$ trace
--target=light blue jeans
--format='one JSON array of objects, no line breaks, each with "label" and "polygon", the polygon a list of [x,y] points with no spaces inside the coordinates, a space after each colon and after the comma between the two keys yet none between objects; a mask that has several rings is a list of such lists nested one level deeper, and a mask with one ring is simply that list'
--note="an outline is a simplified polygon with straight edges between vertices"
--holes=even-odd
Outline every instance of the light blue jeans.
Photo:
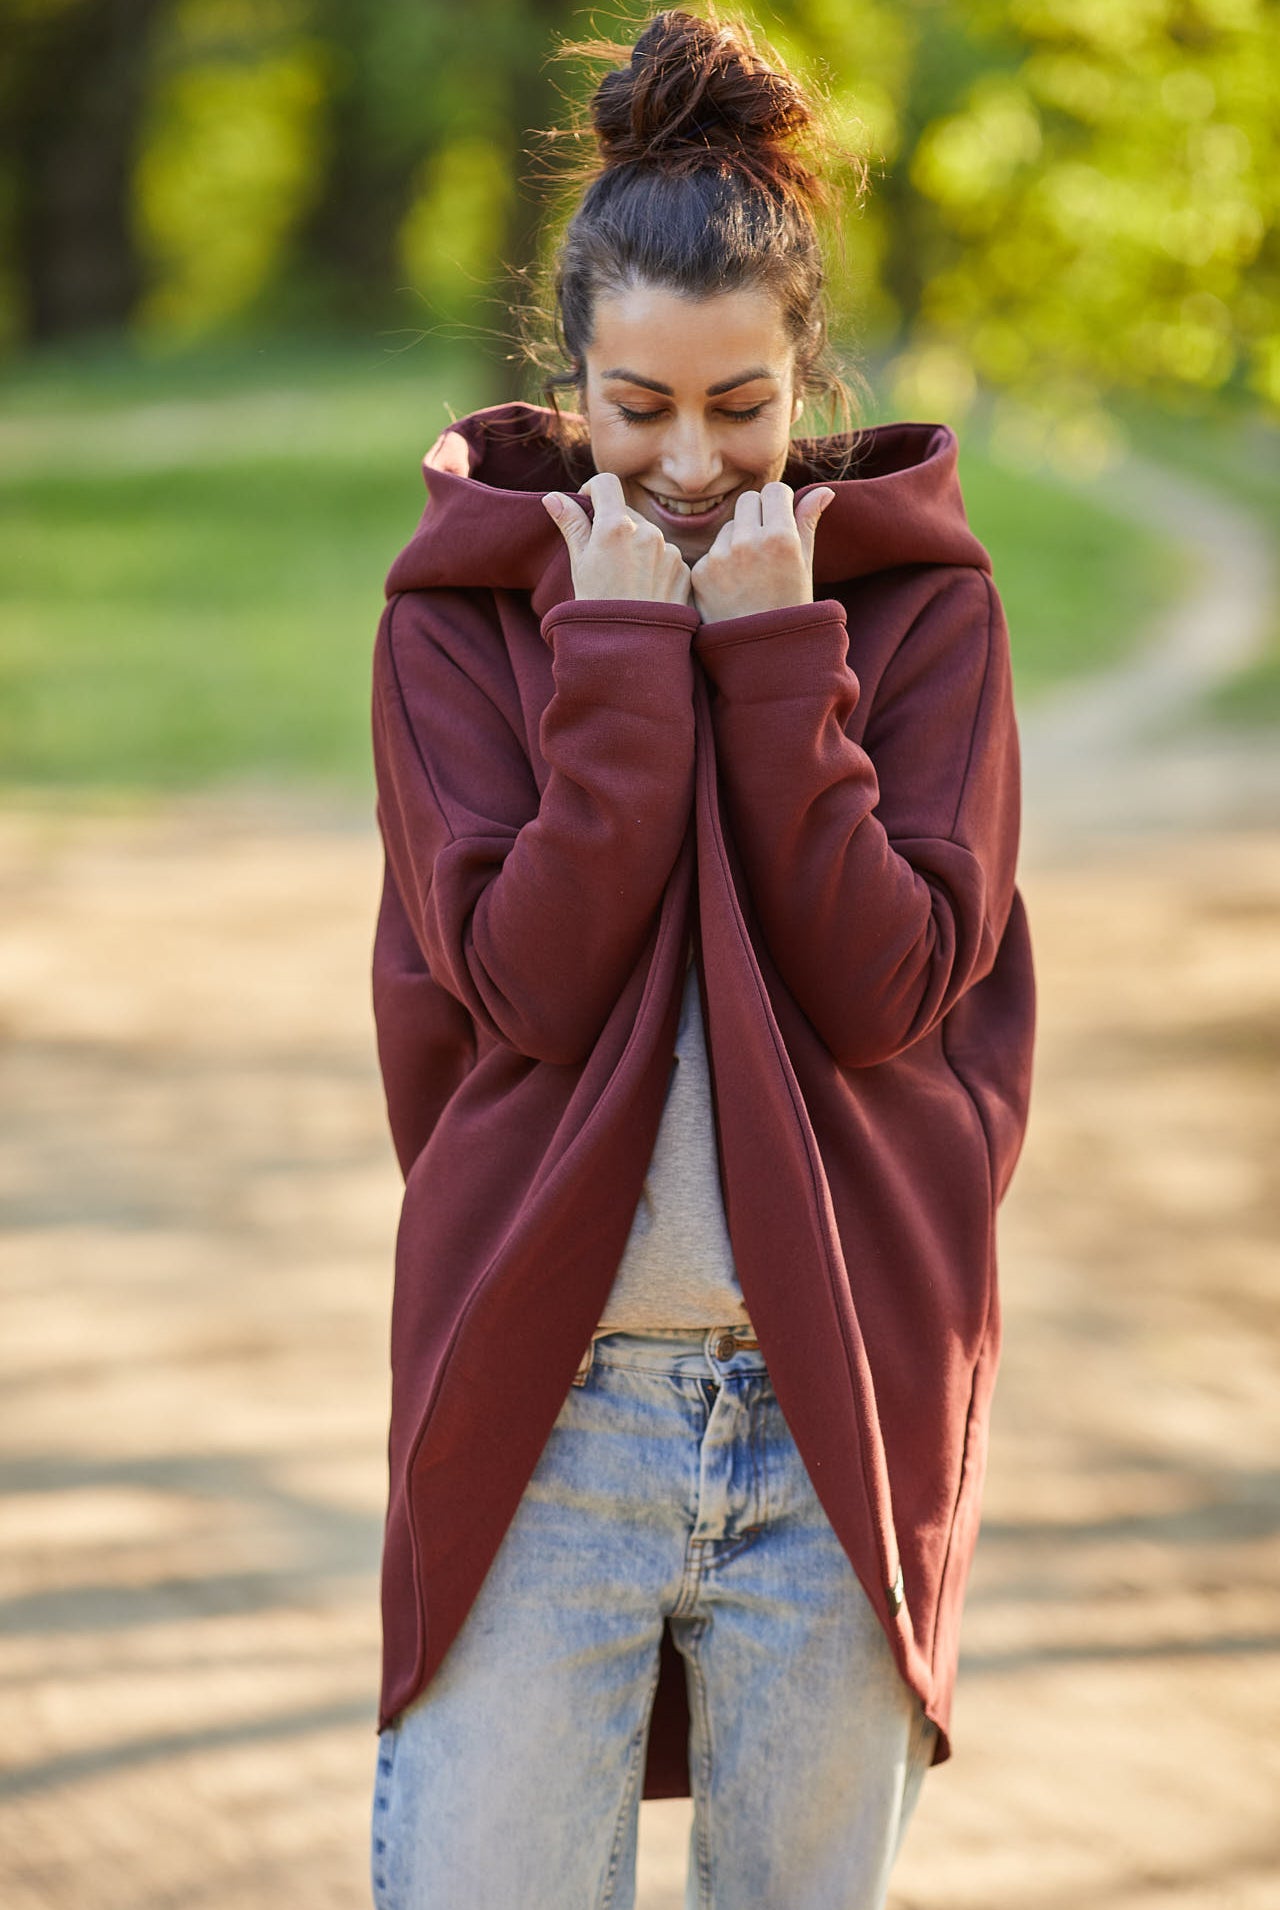
[{"label": "light blue jeans", "polygon": [[592,1342],[475,1603],[431,1684],[379,1737],[372,1817],[372,1870],[375,1910],[634,1910],[639,1795],[664,1616],[686,1664],[691,1716],[690,1769],[694,1811],[686,1910],[877,1910],[933,1748],[935,1730],[897,1670],[884,1634],[818,1501],[749,1329],[715,1328],[679,1334],[608,1333]]}]

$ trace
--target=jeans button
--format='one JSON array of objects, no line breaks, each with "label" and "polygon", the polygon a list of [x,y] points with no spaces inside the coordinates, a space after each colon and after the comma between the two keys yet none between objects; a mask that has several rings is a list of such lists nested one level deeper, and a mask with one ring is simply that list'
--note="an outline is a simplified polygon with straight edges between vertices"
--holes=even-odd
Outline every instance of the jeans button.
[{"label": "jeans button", "polygon": [[737,1350],[737,1341],[731,1333],[726,1333],[720,1337],[714,1349],[717,1358],[728,1361]]}]

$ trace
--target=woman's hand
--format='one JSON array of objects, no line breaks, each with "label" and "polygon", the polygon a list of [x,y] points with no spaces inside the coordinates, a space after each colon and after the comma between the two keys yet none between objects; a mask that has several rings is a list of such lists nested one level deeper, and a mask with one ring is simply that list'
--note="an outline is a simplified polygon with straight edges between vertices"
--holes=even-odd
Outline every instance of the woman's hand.
[{"label": "woman's hand", "polygon": [[564,493],[549,492],[541,500],[568,544],[575,597],[690,604],[693,600],[690,571],[679,551],[665,540],[660,529],[626,506],[621,481],[615,473],[595,473],[579,489],[592,500],[594,515],[592,520]]},{"label": "woman's hand", "polygon": [[836,494],[829,489],[811,491],[795,506],[793,489],[782,481],[770,481],[760,490],[741,493],[732,519],[723,525],[708,551],[694,564],[691,574],[695,605],[704,623],[813,601],[812,565],[813,549],[818,519]]}]

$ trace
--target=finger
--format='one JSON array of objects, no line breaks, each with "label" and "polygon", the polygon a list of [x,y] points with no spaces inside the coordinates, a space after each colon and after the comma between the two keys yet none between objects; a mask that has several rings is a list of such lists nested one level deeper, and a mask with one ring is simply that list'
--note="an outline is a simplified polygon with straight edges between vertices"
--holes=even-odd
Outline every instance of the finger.
[{"label": "finger", "polygon": [[735,515],[723,524],[708,549],[697,561],[693,568],[693,574],[711,558],[721,558],[731,556],[735,527],[740,521],[735,510]]},{"label": "finger", "polygon": [[766,532],[776,530],[782,531],[789,530],[796,521],[794,502],[794,493],[791,487],[779,480],[766,483],[761,493],[762,511],[762,527]]},{"label": "finger", "polygon": [[617,474],[612,472],[596,472],[579,487],[579,495],[586,495],[591,501],[595,518],[620,516],[628,514],[622,483]]},{"label": "finger", "polygon": [[549,492],[542,497],[542,504],[564,536],[571,552],[578,552],[584,548],[589,538],[590,524],[585,512],[570,498],[559,492]]},{"label": "finger", "polygon": [[740,493],[736,503],[732,522],[750,528],[758,528],[762,521],[761,492],[751,490]]}]

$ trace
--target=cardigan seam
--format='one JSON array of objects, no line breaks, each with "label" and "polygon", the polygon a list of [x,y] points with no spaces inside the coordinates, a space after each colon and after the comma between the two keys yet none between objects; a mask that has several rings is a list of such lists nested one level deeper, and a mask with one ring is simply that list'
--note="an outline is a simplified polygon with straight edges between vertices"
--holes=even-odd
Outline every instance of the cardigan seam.
[{"label": "cardigan seam", "polygon": [[411,739],[416,757],[431,793],[433,803],[445,830],[450,844],[457,840],[409,714],[396,654],[394,637],[396,612],[406,593],[398,593],[388,605],[386,649],[391,676],[393,680],[400,714]]},{"label": "cardigan seam", "polygon": [[994,606],[992,600],[992,585],[984,573],[980,573],[983,577],[987,612],[985,656],[982,681],[975,704],[973,721],[971,726],[968,752],[957,795],[956,806],[948,832],[948,838],[962,847],[957,832],[970,782],[979,727],[979,720],[986,698],[993,657],[993,642]]}]

